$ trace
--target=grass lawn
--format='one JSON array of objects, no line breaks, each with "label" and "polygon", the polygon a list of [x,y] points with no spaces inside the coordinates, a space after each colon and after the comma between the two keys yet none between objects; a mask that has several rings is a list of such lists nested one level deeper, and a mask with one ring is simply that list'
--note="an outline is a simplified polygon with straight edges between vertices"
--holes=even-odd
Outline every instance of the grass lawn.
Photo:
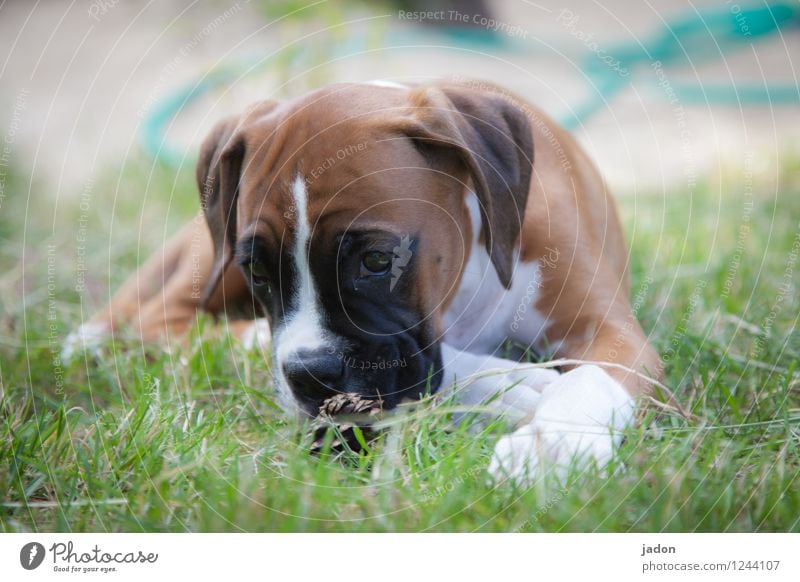
[{"label": "grass lawn", "polygon": [[692,189],[619,197],[633,256],[632,303],[665,360],[667,381],[692,417],[650,406],[641,426],[629,431],[614,472],[593,470],[573,475],[567,486],[544,482],[526,490],[491,480],[485,468],[502,427],[497,424],[453,427],[447,404],[406,409],[365,455],[310,457],[302,430],[285,420],[273,402],[268,362],[258,353],[246,353],[205,319],[198,322],[188,349],[172,351],[121,339],[97,356],[85,355],[66,365],[58,360],[61,338],[107,299],[109,293],[198,207],[190,167],[177,174],[133,159],[69,198],[56,201],[24,176],[10,176],[0,220],[0,531],[800,531],[800,336],[796,329],[800,300],[800,161],[764,162],[764,168],[732,167]]}]

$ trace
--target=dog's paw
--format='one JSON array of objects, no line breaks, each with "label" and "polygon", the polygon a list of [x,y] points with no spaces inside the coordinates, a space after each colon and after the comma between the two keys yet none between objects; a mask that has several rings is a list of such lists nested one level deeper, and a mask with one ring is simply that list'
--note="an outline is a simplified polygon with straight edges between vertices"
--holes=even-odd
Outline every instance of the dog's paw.
[{"label": "dog's paw", "polygon": [[598,432],[601,427],[594,432],[576,431],[574,427],[567,428],[561,423],[546,423],[535,421],[521,427],[511,434],[503,436],[496,444],[488,471],[497,479],[509,478],[523,485],[531,484],[537,477],[550,473],[555,476],[562,484],[566,482],[570,469],[580,470],[594,463],[602,467],[612,458],[615,442],[607,427],[605,434]]},{"label": "dog's paw", "polygon": [[498,440],[488,471],[498,479],[509,478],[523,484],[530,484],[537,476],[552,472],[562,483],[566,481],[570,468],[581,469],[593,464],[602,467],[610,461],[621,438],[621,431],[633,421],[634,403],[623,387],[597,366],[585,365],[564,374],[545,388],[532,421]]},{"label": "dog's paw", "polygon": [[241,340],[246,350],[265,350],[269,348],[272,337],[269,322],[264,318],[254,320],[241,336]]},{"label": "dog's paw", "polygon": [[74,331],[69,333],[64,340],[61,351],[61,359],[63,363],[68,363],[79,353],[87,351],[97,356],[100,351],[100,347],[110,334],[108,326],[102,323],[84,323]]}]

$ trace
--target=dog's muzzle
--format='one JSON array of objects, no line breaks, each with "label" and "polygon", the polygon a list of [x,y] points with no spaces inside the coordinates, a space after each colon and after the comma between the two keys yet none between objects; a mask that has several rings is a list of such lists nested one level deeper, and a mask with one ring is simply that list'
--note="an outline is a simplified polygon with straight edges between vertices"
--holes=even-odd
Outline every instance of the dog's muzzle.
[{"label": "dog's muzzle", "polygon": [[312,350],[303,350],[295,353],[283,366],[283,373],[294,395],[302,402],[317,404],[338,392],[343,392],[347,391],[343,385],[345,378],[345,363],[338,353],[327,348],[321,348]]}]

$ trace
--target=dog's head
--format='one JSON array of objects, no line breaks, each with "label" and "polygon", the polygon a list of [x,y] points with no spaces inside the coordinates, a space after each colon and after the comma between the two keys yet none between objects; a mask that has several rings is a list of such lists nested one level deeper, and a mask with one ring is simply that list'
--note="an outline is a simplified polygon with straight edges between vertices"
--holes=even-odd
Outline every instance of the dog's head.
[{"label": "dog's head", "polygon": [[465,198],[472,190],[480,203],[483,241],[502,284],[509,286],[532,170],[532,135],[525,113],[505,96],[456,87],[406,89],[365,85],[334,85],[289,102],[261,102],[242,115],[221,121],[203,143],[197,170],[202,205],[215,245],[215,266],[205,291],[206,299],[216,290],[226,269],[241,268],[258,308],[270,319],[273,341],[273,364],[278,390],[308,414],[315,414],[321,402],[338,391],[380,396],[386,407],[437,389],[442,380],[441,353],[442,315],[457,290],[474,238]]}]

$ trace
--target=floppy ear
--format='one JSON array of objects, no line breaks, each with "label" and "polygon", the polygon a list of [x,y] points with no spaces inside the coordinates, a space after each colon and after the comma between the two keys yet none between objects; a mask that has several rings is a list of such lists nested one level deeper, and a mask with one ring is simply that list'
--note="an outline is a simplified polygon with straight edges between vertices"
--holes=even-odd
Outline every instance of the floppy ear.
[{"label": "floppy ear", "polygon": [[479,201],[485,245],[501,282],[506,288],[510,287],[513,272],[514,250],[520,234],[530,185],[533,163],[533,141],[530,123],[523,109],[507,95],[455,86],[438,88],[424,87],[411,91],[411,108],[400,129],[414,140],[435,148],[446,148],[454,153],[471,178],[472,186]]},{"label": "floppy ear", "polygon": [[226,269],[233,257],[233,250],[236,239],[236,211],[239,181],[245,149],[244,138],[237,133],[239,116],[222,119],[216,125],[202,143],[196,169],[196,177],[200,194],[201,206],[212,237],[215,257],[212,271],[201,296],[200,305],[204,308],[219,284]]}]

